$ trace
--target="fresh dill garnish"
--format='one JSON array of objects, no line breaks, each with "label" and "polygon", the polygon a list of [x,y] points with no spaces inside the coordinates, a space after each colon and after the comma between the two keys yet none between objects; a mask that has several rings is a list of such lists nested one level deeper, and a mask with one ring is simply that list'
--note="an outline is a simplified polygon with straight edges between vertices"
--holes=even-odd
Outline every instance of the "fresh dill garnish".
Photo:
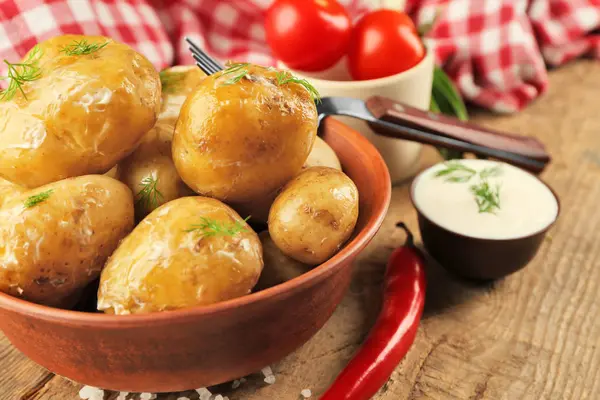
[{"label": "fresh dill garnish", "polygon": [[496,165],[496,166],[488,168],[486,168],[480,171],[479,174],[482,179],[486,179],[490,177],[496,177],[501,175],[502,174],[502,170],[501,165]]},{"label": "fresh dill garnish", "polygon": [[162,90],[163,93],[170,94],[176,93],[180,89],[182,84],[185,80],[187,74],[180,72],[174,72],[166,70],[162,70],[159,74]]},{"label": "fresh dill garnish", "polygon": [[5,59],[4,62],[8,68],[7,76],[0,76],[0,80],[9,80],[9,84],[8,87],[0,92],[0,101],[4,101],[11,100],[19,90],[23,95],[23,96],[27,101],[27,97],[22,87],[23,83],[34,81],[41,77],[41,71],[38,65],[38,62],[42,54],[42,50],[37,44],[30,52],[26,59],[20,63],[11,63]]},{"label": "fresh dill garnish", "polygon": [[53,188],[48,190],[29,197],[25,200],[24,205],[26,208],[30,208],[48,199],[53,192]]},{"label": "fresh dill garnish", "polygon": [[475,195],[475,200],[479,209],[479,213],[490,213],[494,214],[500,207],[500,186],[496,185],[493,187],[489,184],[487,180],[483,180],[477,184],[470,187],[471,191]]},{"label": "fresh dill garnish", "polygon": [[310,94],[312,99],[318,103],[321,101],[319,92],[317,90],[312,84],[305,79],[298,78],[293,75],[288,71],[279,71],[276,76],[278,86],[284,85],[288,83],[295,83],[300,85],[304,87]]},{"label": "fresh dill garnish", "polygon": [[109,42],[99,43],[89,43],[86,39],[78,40],[80,41],[75,40],[70,44],[60,47],[60,52],[62,52],[69,56],[88,55],[97,51],[103,48],[109,44]]},{"label": "fresh dill garnish", "polygon": [[139,204],[147,210],[153,210],[159,206],[159,202],[162,202],[164,198],[160,191],[157,188],[158,179],[153,176],[147,176],[140,182],[141,190],[137,194],[136,206]]},{"label": "fresh dill garnish", "polygon": [[444,163],[446,168],[438,171],[435,175],[435,177],[445,177],[447,182],[452,182],[459,183],[468,182],[471,178],[477,174],[476,170],[472,169],[457,161],[449,161]]},{"label": "fresh dill garnish", "polygon": [[228,75],[231,77],[227,80],[221,85],[225,86],[235,84],[241,80],[248,75],[249,71],[248,69],[249,63],[234,63],[229,65],[227,69],[223,70],[220,76],[221,77]]},{"label": "fresh dill garnish", "polygon": [[[245,226],[241,221],[236,221],[231,224],[223,223],[214,219],[204,217],[200,217],[200,223],[191,225],[189,229],[185,230],[185,232],[199,232],[203,237],[226,236],[233,236],[241,232],[246,232]],[[243,220],[245,222],[251,217],[249,216]]]}]

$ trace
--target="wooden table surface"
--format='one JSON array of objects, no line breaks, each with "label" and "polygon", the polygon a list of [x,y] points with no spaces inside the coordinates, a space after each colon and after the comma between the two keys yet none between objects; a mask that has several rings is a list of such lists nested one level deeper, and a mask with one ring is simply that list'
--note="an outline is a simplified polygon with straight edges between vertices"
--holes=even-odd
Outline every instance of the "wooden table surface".
[{"label": "wooden table surface", "polygon": [[[592,399],[600,399],[600,107],[597,102],[600,91],[600,64],[589,61],[578,61],[550,73],[550,91],[523,112],[513,116],[476,115],[475,119],[492,127],[538,136],[544,142],[555,159],[543,176],[559,194],[562,204],[562,214],[534,261],[524,270],[492,284],[478,285],[460,280],[446,272],[433,262],[429,264],[427,302],[424,317],[414,346],[376,399],[381,400],[417,399]],[[349,293],[326,326],[308,343],[273,367],[278,381],[273,385],[266,385],[259,374],[252,376],[236,391],[220,388],[232,400],[299,400],[301,389],[311,388],[315,399],[347,362],[368,331],[378,311],[382,278],[386,261],[392,249],[403,242],[404,235],[393,227],[396,221],[403,220],[416,232],[416,216],[408,200],[408,184],[394,187],[390,211],[379,234],[355,264],[356,274]],[[78,400],[79,385],[53,375],[26,359],[0,333],[0,399]],[[426,149],[424,165],[435,160],[434,151]],[[184,394],[168,394],[158,398],[173,400]],[[105,399],[114,399],[117,394],[110,394]]]}]

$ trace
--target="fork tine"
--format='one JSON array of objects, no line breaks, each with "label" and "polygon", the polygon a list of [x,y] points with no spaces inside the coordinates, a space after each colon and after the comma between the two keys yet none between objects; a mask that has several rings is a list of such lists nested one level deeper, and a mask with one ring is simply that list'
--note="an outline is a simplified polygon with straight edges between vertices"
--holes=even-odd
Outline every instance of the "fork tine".
[{"label": "fork tine", "polygon": [[207,75],[211,75],[219,71],[213,66],[206,62],[206,60],[194,53],[193,52],[192,56],[197,63],[197,64]]},{"label": "fork tine", "polygon": [[210,66],[212,71],[217,72],[224,69],[224,67],[218,63],[215,59],[211,57],[206,53],[190,39],[187,36],[185,39],[189,46],[190,51],[204,61],[201,62],[207,66]]}]

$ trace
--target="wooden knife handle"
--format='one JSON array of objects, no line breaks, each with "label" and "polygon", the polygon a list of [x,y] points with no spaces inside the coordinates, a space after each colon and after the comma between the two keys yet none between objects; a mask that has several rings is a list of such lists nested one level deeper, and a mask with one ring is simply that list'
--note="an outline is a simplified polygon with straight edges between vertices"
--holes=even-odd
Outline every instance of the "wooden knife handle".
[{"label": "wooden knife handle", "polygon": [[[542,143],[535,138],[510,134],[493,130],[471,123],[461,121],[455,118],[439,114],[435,114],[417,109],[384,97],[374,96],[366,100],[366,106],[375,118],[395,124],[422,129],[445,137],[457,139],[474,144],[483,146],[493,149],[501,150],[517,154],[546,163],[550,161],[550,157]],[[379,133],[389,136],[394,136],[393,131],[388,130]],[[407,139],[404,135],[398,135],[398,138]],[[377,132],[377,126],[371,127]]]}]

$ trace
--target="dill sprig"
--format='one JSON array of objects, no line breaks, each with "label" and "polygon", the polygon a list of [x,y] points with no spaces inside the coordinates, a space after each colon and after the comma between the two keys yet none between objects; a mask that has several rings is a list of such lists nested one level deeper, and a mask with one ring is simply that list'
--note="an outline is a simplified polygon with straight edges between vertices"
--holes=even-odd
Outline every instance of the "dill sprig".
[{"label": "dill sprig", "polygon": [[457,161],[449,161],[444,163],[446,168],[439,171],[435,174],[435,177],[445,177],[447,182],[461,183],[468,182],[471,178],[477,174],[476,170],[472,169]]},{"label": "dill sprig", "polygon": [[295,83],[300,85],[304,87],[310,94],[312,99],[318,103],[320,102],[320,95],[316,88],[309,82],[305,79],[298,78],[293,75],[288,71],[279,71],[276,76],[277,80],[277,84],[280,86],[290,83]]},{"label": "dill sprig", "polygon": [[37,44],[30,52],[27,58],[22,63],[11,63],[5,59],[4,62],[8,68],[7,76],[0,76],[0,80],[9,80],[9,84],[7,88],[1,92],[0,101],[7,101],[12,99],[19,90],[27,101],[27,97],[22,87],[23,84],[39,79],[41,76],[41,71],[38,65],[38,62],[42,54],[42,50]]},{"label": "dill sprig", "polygon": [[502,170],[501,165],[496,165],[496,166],[488,168],[486,168],[480,171],[479,174],[482,179],[486,179],[490,177],[496,177],[501,175],[502,174]]},{"label": "dill sprig", "polygon": [[78,40],[80,41],[75,40],[70,44],[60,47],[60,52],[62,52],[69,56],[88,55],[97,51],[103,48],[109,44],[109,42],[99,43],[89,43],[86,39]]},{"label": "dill sprig", "polygon": [[163,201],[164,197],[158,189],[157,187],[158,179],[153,176],[147,176],[140,182],[141,190],[137,194],[136,206],[139,204],[146,209],[151,211],[158,207],[159,203]]},{"label": "dill sprig", "polygon": [[159,74],[162,90],[163,93],[170,94],[176,93],[180,89],[182,84],[185,80],[186,76],[185,73],[179,72],[173,72],[166,70],[162,70]]},{"label": "dill sprig", "polygon": [[53,188],[48,190],[29,197],[25,200],[24,205],[26,208],[30,208],[48,199],[53,192]]},{"label": "dill sprig", "polygon": [[483,180],[479,183],[470,187],[470,188],[475,197],[475,200],[479,209],[479,213],[490,213],[494,214],[500,207],[500,186],[496,185],[493,187],[489,184],[487,180]]},{"label": "dill sprig", "polygon": [[229,65],[227,69],[223,70],[220,76],[221,77],[228,75],[230,75],[229,79],[224,82],[223,85],[224,86],[235,84],[248,75],[249,71],[248,69],[249,63],[234,63]]},{"label": "dill sprig", "polygon": [[[223,223],[216,220],[204,217],[200,217],[200,223],[191,225],[189,229],[185,230],[185,232],[199,232],[203,237],[226,236],[233,236],[241,232],[246,232],[245,226],[241,221],[236,221],[231,224]],[[245,222],[251,217],[249,216],[243,220]]]}]

